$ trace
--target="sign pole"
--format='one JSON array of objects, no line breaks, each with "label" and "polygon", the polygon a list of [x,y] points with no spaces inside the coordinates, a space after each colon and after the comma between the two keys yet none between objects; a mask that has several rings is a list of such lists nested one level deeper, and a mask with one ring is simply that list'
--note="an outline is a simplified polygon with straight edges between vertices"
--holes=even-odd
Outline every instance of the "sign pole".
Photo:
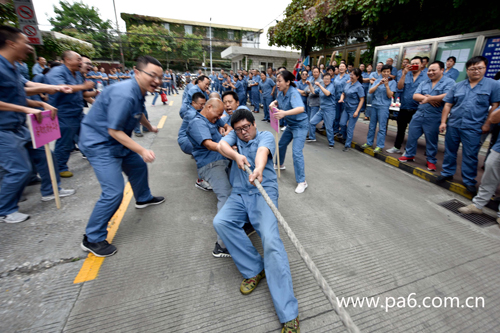
[{"label": "sign pole", "polygon": [[57,180],[54,167],[51,150],[50,149],[49,144],[44,144],[46,154],[47,162],[49,169],[52,185],[57,209],[61,209],[61,203],[59,195]]}]

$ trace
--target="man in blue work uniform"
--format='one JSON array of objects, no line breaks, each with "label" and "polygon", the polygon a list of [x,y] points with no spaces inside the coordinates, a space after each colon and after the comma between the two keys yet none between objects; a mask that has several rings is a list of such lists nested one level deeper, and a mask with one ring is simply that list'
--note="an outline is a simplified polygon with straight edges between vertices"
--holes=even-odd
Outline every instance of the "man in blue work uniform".
[{"label": "man in blue work uniform", "polygon": [[[244,279],[240,286],[240,292],[245,295],[252,293],[263,277],[267,277],[267,282],[278,318],[284,325],[282,332],[300,332],[298,314],[298,302],[294,295],[292,279],[287,254],[279,234],[278,222],[272,211],[259,191],[253,184],[258,179],[277,208],[279,192],[276,173],[273,168],[273,159],[276,147],[273,135],[268,131],[261,132],[257,130],[254,117],[250,111],[244,110],[237,110],[233,115],[231,124],[235,129],[220,141],[218,145],[218,151],[223,155],[233,161],[230,172],[230,179],[232,186],[232,191],[224,206],[218,213],[213,221],[214,227],[227,246],[230,252],[234,262]],[[248,221],[251,223],[261,237],[264,254],[263,259],[241,227]],[[253,173],[249,176],[244,169],[245,165],[253,169]],[[233,150],[232,146],[237,146],[237,151]]]},{"label": "man in blue work uniform", "polygon": [[274,95],[276,87],[274,82],[270,76],[269,79],[263,71],[260,76],[262,81],[259,84],[259,90],[262,95],[262,101],[264,112],[264,117],[261,121],[270,121],[270,117],[269,106],[274,99]]},{"label": "man in blue work uniform", "polygon": [[[231,192],[231,186],[228,179],[227,170],[230,162],[217,152],[217,145],[223,136],[219,131],[221,124],[227,128],[229,126],[220,121],[224,111],[223,102],[219,99],[213,98],[208,100],[201,112],[197,113],[195,117],[191,121],[187,129],[187,135],[193,146],[192,154],[196,162],[199,178],[208,181],[217,197],[217,211],[219,211],[224,205]],[[215,247],[212,253],[214,257],[231,257],[221,239],[218,235]]]},{"label": "man in blue work uniform", "polygon": [[394,80],[396,79],[398,71],[394,63],[394,60],[392,58],[388,58],[386,61],[386,65],[390,65],[392,67],[390,77]]},{"label": "man in blue work uniform", "polygon": [[417,142],[421,135],[425,134],[426,147],[427,169],[430,171],[436,171],[436,165],[437,161],[436,156],[438,147],[439,127],[441,123],[442,112],[444,105],[442,101],[448,91],[455,85],[455,81],[443,75],[444,65],[441,61],[435,61],[429,67],[427,74],[429,78],[421,83],[413,96],[414,100],[420,103],[417,110],[410,123],[409,128],[408,138],[404,155],[398,159],[402,162],[413,161],[417,150]]},{"label": "man in blue work uniform", "polygon": [[35,76],[38,74],[42,74],[42,73],[45,68],[49,68],[46,65],[47,62],[45,58],[43,57],[37,57],[37,62],[32,68],[32,75]]},{"label": "man in blue work uniform", "polygon": [[[401,78],[397,83],[397,87],[400,94],[400,98],[401,104],[399,113],[397,119],[397,133],[393,148],[386,150],[389,153],[401,153],[401,148],[406,134],[406,130],[419,105],[419,103],[412,98],[414,94],[420,84],[427,79],[427,75],[421,70],[423,69],[421,59],[420,57],[414,57],[411,61],[412,64],[403,69]],[[412,66],[418,66],[418,69],[410,70]]]},{"label": "man in blue work uniform", "polygon": [[[41,121],[41,112],[38,108],[45,110],[52,110],[52,117],[56,115],[57,109],[47,103],[27,99],[21,74],[15,65],[16,61],[22,61],[34,50],[28,43],[28,39],[19,29],[8,26],[0,26],[0,157],[0,168],[4,174],[0,190],[0,222],[17,223],[27,220],[29,215],[20,213],[18,203],[25,187],[28,183],[32,174],[32,162],[41,176],[41,185],[42,201],[48,201],[54,199],[53,190],[44,148],[33,149],[29,130],[26,124],[26,114],[35,114],[38,121]],[[76,192],[71,189],[65,190],[60,188],[59,193],[60,197],[72,195]],[[56,173],[57,181],[59,185],[59,178]]]},{"label": "man in blue work uniform", "polygon": [[133,130],[138,122],[153,132],[158,132],[157,128],[151,125],[144,115],[146,91],[153,92],[161,85],[162,71],[161,64],[153,57],[146,56],[138,58],[135,78],[109,87],[98,98],[82,123],[82,129],[80,135],[79,147],[84,152],[93,168],[100,183],[102,191],[88,222],[81,246],[83,250],[92,252],[96,256],[105,257],[115,254],[117,250],[115,246],[106,242],[108,222],[119,207],[123,197],[124,183],[122,171],[126,174],[131,185],[136,201],[135,207],[139,209],[165,202],[165,198],[152,196],[148,183],[148,169],[146,164],[155,161],[155,152],[144,148],[130,138]]},{"label": "man in blue work uniform", "polygon": [[223,83],[225,71],[222,68],[219,74],[217,80],[218,78],[218,91],[221,96],[223,92],[222,82]]},{"label": "man in blue work uniform", "polygon": [[210,83],[210,79],[204,75],[199,76],[194,83],[194,86],[189,89],[190,90],[185,90],[182,100],[182,105],[179,112],[181,118],[184,118],[185,113],[191,104],[193,95],[198,92],[203,93],[207,101],[209,99],[207,91]]},{"label": "man in blue work uniform", "polygon": [[446,129],[445,144],[445,154],[441,174],[438,178],[438,182],[443,182],[447,180],[452,180],[456,171],[457,153],[460,143],[462,143],[462,178],[467,190],[472,193],[476,193],[476,181],[478,161],[478,155],[481,144],[481,135],[490,129],[488,118],[489,112],[498,108],[500,101],[500,82],[484,77],[487,66],[487,59],[481,56],[477,56],[468,60],[466,64],[468,79],[457,83],[447,94],[443,100],[445,104],[439,129],[443,133]]},{"label": "man in blue work uniform", "polygon": [[63,65],[53,68],[46,76],[47,83],[55,85],[61,84],[65,84],[71,87],[73,91],[71,94],[57,93],[51,96],[49,100],[50,104],[58,108],[58,115],[61,133],[61,138],[56,141],[54,154],[55,154],[61,178],[62,177],[72,177],[73,173],[68,170],[67,164],[71,152],[74,148],[74,139],[80,130],[80,124],[83,117],[83,109],[85,90],[91,89],[95,86],[93,82],[84,80],[79,71],[82,64],[82,58],[78,53],[71,51],[65,51],[62,55]]}]

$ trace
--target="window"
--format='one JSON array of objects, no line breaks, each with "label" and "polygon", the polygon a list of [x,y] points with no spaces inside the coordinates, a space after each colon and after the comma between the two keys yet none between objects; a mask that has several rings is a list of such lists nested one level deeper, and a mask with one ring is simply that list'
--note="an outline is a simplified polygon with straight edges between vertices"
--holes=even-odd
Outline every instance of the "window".
[{"label": "window", "polygon": [[234,40],[234,31],[230,30],[228,30],[228,39],[230,40]]},{"label": "window", "polygon": [[207,27],[206,30],[206,37],[209,38],[213,38],[213,30],[211,34],[211,27]]},{"label": "window", "polygon": [[185,34],[187,35],[188,34],[193,34],[193,27],[190,25],[184,25]]},{"label": "window", "polygon": [[254,41],[254,34],[252,33],[247,33],[246,36],[247,41]]},{"label": "window", "polygon": [[169,23],[164,23],[163,25],[166,30],[170,31]]}]

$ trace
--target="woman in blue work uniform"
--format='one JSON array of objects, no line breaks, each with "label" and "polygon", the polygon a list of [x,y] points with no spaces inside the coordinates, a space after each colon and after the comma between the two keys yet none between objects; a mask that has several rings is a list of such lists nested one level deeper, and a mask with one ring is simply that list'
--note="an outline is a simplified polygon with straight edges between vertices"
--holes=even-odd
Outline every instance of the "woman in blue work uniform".
[{"label": "woman in blue work uniform", "polygon": [[314,85],[320,89],[319,95],[320,97],[320,111],[315,114],[310,121],[311,129],[309,133],[309,139],[307,139],[307,142],[316,142],[316,134],[315,129],[317,124],[323,120],[325,125],[330,150],[334,147],[334,143],[333,122],[335,118],[336,106],[335,92],[335,88],[333,83],[331,83],[331,75],[328,73],[323,76],[323,83],[316,82]]},{"label": "woman in blue work uniform", "polygon": [[384,65],[381,71],[382,77],[374,82],[370,88],[369,93],[372,94],[372,111],[367,139],[367,143],[361,146],[363,149],[372,147],[375,135],[377,121],[379,124],[379,129],[377,137],[377,146],[373,152],[378,153],[384,148],[388,117],[389,117],[389,109],[392,98],[397,89],[396,81],[390,80],[389,76],[391,73],[392,66],[388,65]]},{"label": "woman in blue work uniform", "polygon": [[234,76],[235,80],[235,83],[230,82],[230,86],[233,88],[237,95],[240,103],[241,105],[245,105],[246,103],[246,87],[244,79],[242,74],[240,74]]},{"label": "woman in blue work uniform", "polygon": [[255,109],[251,112],[258,113],[260,109],[260,97],[259,88],[260,78],[258,74],[253,75],[253,81],[254,81],[250,86],[251,103]]},{"label": "woman in blue work uniform", "polygon": [[276,108],[274,115],[276,119],[281,119],[286,117],[287,125],[286,129],[283,133],[279,142],[279,152],[280,156],[279,167],[283,171],[285,168],[284,164],[287,147],[293,139],[292,151],[295,173],[295,177],[298,184],[295,193],[303,193],[308,186],[305,177],[305,167],[303,154],[303,150],[309,125],[308,119],[300,93],[297,90],[294,82],[295,76],[286,69],[278,74],[276,84],[279,90],[277,100],[271,103],[270,108]]},{"label": "woman in blue work uniform", "polygon": [[361,112],[364,112],[364,116],[365,114],[364,120],[369,120],[370,114],[370,110],[368,106],[367,105],[367,100],[368,92],[370,84],[370,78],[369,78],[372,72],[373,68],[371,64],[366,65],[366,71],[363,71],[360,64],[360,68],[362,71],[362,77],[360,81],[363,87],[365,94],[365,99]]},{"label": "woman in blue work uniform", "polygon": [[362,74],[360,69],[356,68],[350,74],[350,81],[345,85],[344,90],[339,101],[337,102],[344,104],[344,110],[340,122],[342,137],[345,138],[345,146],[343,150],[344,152],[349,150],[352,142],[353,132],[363,105],[364,105],[365,95],[364,89],[360,81],[362,78]]},{"label": "woman in blue work uniform", "polygon": [[[334,81],[335,91],[335,100],[338,101],[342,94],[344,88],[346,84],[349,79],[349,74],[346,73],[347,68],[345,64],[341,63],[339,66],[339,74],[335,77]],[[336,109],[335,118],[333,124],[333,129],[334,135],[338,135],[340,132],[340,120],[343,110],[343,103],[336,103]]]},{"label": "woman in blue work uniform", "polygon": [[309,111],[307,105],[307,98],[309,94],[308,91],[308,83],[307,85],[308,72],[304,69],[300,75],[300,79],[297,83],[296,81],[297,89],[301,95],[303,103],[304,103],[305,109],[306,114],[309,116]]},{"label": "woman in blue work uniform", "polygon": [[263,102],[264,116],[263,121],[270,121],[269,105],[274,99],[275,84],[274,81],[266,76],[265,72],[261,72],[260,77],[261,77],[261,81],[259,84],[259,89],[262,95]]}]

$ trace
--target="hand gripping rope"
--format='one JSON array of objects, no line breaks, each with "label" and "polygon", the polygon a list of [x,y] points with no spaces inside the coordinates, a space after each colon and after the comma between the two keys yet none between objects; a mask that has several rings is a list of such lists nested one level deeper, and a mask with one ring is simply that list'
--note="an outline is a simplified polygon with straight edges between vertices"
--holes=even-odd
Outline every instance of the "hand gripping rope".
[{"label": "hand gripping rope", "polygon": [[[339,306],[335,293],[327,283],[323,276],[301,244],[276,207],[259,181],[256,179],[254,182],[256,186],[269,206],[287,235],[295,247],[304,262],[323,292],[349,333],[358,333],[360,332],[359,328],[355,325],[350,316],[345,309]],[[245,164],[245,170],[249,175],[253,174],[249,167]]]}]

